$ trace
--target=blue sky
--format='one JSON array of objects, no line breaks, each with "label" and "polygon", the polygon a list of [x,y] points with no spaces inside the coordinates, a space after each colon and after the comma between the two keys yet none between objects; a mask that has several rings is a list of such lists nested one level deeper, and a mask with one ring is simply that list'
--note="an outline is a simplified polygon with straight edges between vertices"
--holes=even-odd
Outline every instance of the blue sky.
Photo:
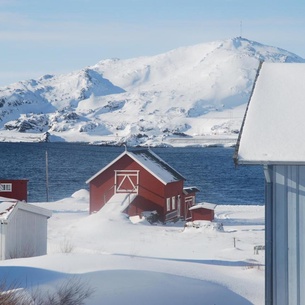
[{"label": "blue sky", "polygon": [[265,44],[279,47],[295,53],[305,58],[305,0],[279,0],[275,1],[261,0],[139,0],[0,0],[0,38],[1,42],[0,59],[0,87],[16,81],[39,77],[45,74],[66,73],[92,65],[103,59],[116,57],[120,59],[159,54],[178,47],[240,36]]}]

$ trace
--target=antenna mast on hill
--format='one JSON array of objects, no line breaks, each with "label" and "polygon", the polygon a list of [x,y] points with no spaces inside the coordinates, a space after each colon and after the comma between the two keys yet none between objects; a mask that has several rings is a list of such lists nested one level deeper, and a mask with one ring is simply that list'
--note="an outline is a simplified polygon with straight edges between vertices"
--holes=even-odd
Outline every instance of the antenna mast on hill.
[{"label": "antenna mast on hill", "polygon": [[240,22],[240,37],[242,37],[242,19]]}]

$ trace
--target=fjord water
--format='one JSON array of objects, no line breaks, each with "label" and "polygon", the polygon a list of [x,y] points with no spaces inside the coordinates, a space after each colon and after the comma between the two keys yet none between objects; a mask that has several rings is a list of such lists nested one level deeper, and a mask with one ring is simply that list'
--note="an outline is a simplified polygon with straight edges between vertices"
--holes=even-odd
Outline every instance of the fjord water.
[{"label": "fjord water", "polygon": [[[71,143],[0,143],[0,179],[28,179],[28,202],[35,202],[46,201],[46,151],[48,156],[48,185],[49,201],[59,200],[70,196],[79,189],[88,189],[87,180],[124,151],[125,147],[110,147]],[[196,186],[201,190],[197,195],[197,202],[205,201],[220,204],[264,204],[264,183],[262,166],[243,166],[235,167],[232,157],[234,152],[233,148],[212,147],[208,148],[188,147],[186,148],[152,148],[152,150],[186,178],[185,186]]]}]

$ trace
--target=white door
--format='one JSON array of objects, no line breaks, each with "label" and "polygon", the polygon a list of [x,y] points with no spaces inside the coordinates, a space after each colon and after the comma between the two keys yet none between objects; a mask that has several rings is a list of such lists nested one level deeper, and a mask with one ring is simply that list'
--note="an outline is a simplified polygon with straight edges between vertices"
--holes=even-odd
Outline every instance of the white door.
[{"label": "white door", "polygon": [[118,193],[138,193],[139,175],[139,171],[137,170],[116,170],[115,173],[115,192]]}]

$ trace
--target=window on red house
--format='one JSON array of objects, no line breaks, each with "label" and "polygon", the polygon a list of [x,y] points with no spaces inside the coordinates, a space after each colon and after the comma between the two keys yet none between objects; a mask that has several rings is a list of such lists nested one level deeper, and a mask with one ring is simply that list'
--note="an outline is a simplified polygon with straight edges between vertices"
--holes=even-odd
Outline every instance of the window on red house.
[{"label": "window on red house", "polygon": [[171,202],[170,198],[167,198],[166,201],[166,210],[169,211],[171,210]]},{"label": "window on red house", "polygon": [[176,209],[176,199],[174,195],[172,198],[172,208],[173,210]]},{"label": "window on red house", "polygon": [[0,192],[12,192],[12,183],[0,183]]}]

